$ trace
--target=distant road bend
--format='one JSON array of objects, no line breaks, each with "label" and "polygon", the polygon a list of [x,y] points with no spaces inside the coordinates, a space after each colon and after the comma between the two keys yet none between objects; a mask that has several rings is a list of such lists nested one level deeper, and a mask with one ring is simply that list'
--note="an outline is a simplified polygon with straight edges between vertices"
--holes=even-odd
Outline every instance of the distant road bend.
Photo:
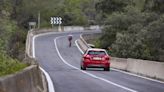
[{"label": "distant road bend", "polygon": [[[75,42],[79,37],[82,32],[64,32],[66,33],[49,34],[41,35],[36,37],[35,41],[35,55],[41,67],[46,70],[49,74],[53,82],[55,90],[55,92],[164,92],[164,84],[162,83],[156,82],[127,74],[113,70],[109,71],[111,72],[101,70],[93,69],[89,69],[85,71],[80,70],[80,66],[81,54],[75,43]],[[71,33],[73,36],[73,46],[69,48],[68,44],[67,35]]]}]

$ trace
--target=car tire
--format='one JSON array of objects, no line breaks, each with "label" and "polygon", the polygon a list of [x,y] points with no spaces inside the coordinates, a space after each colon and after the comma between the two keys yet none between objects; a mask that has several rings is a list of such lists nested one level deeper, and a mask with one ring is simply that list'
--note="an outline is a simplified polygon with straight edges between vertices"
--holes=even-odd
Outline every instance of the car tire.
[{"label": "car tire", "polygon": [[86,67],[82,66],[81,65],[81,70],[86,70]]},{"label": "car tire", "polygon": [[103,69],[105,70],[103,71],[110,71],[110,68],[108,67]]}]

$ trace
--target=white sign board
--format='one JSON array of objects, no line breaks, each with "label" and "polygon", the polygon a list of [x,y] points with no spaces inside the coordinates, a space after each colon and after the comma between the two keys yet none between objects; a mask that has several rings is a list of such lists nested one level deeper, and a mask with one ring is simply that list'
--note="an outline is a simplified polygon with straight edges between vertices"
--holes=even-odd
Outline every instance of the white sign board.
[{"label": "white sign board", "polygon": [[35,26],[36,24],[36,22],[29,22],[30,27],[31,26]]},{"label": "white sign board", "polygon": [[58,25],[62,24],[62,18],[60,17],[51,17],[51,21],[50,19],[51,24],[60,24]]}]

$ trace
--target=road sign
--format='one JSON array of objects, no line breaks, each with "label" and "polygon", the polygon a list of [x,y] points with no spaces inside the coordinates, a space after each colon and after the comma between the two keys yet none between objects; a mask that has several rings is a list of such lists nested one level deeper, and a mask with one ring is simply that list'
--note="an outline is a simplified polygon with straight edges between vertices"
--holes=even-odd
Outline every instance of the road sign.
[{"label": "road sign", "polygon": [[29,27],[30,31],[31,29],[35,29],[36,23],[37,22],[29,22]]},{"label": "road sign", "polygon": [[60,24],[58,25],[62,24],[62,18],[60,17],[51,17],[51,21],[50,19],[51,24]]}]

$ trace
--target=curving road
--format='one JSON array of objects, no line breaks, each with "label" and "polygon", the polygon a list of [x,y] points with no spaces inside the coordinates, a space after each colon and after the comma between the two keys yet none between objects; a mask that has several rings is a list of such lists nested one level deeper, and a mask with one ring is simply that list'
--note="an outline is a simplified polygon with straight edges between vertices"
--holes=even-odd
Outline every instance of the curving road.
[{"label": "curving road", "polygon": [[[55,92],[164,92],[164,84],[162,83],[156,82],[127,74],[113,70],[109,71],[111,72],[105,71],[100,70],[102,69],[89,69],[85,71],[80,70],[80,64],[81,54],[75,43],[75,40],[79,38],[81,32],[66,32],[68,33],[63,33],[51,34],[43,35],[36,37],[35,42],[35,55],[38,62],[42,68],[46,70],[49,74],[53,82],[55,90]],[[67,35],[71,33],[73,36],[73,46],[69,48],[68,46]]]}]

